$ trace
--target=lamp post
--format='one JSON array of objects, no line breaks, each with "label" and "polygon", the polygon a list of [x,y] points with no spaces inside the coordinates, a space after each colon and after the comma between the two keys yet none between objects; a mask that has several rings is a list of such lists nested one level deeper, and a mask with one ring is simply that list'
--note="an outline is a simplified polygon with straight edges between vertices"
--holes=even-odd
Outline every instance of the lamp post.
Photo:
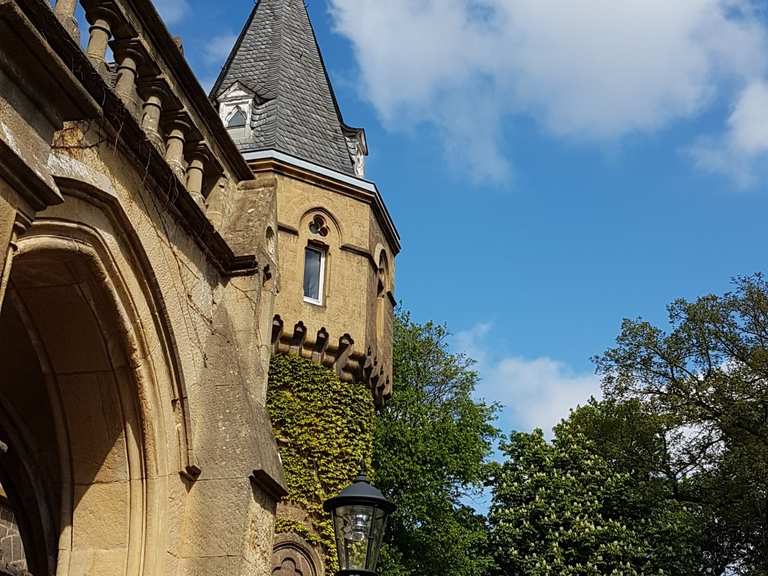
[{"label": "lamp post", "polygon": [[324,510],[331,513],[336,540],[340,570],[337,576],[374,576],[388,516],[396,509],[395,505],[387,500],[378,489],[369,482],[364,470],[350,486],[343,490],[339,495],[324,502]]}]

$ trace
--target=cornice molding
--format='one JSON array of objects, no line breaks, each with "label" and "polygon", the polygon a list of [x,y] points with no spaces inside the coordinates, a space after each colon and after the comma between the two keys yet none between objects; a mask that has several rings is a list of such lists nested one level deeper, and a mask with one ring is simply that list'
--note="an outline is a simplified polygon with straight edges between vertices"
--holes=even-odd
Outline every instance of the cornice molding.
[{"label": "cornice molding", "polygon": [[273,172],[294,178],[364,202],[371,205],[375,216],[386,237],[393,255],[397,255],[401,249],[400,237],[393,220],[385,204],[376,184],[370,181],[354,177],[276,150],[271,150],[252,151],[243,153],[244,158],[248,161],[254,173]]}]

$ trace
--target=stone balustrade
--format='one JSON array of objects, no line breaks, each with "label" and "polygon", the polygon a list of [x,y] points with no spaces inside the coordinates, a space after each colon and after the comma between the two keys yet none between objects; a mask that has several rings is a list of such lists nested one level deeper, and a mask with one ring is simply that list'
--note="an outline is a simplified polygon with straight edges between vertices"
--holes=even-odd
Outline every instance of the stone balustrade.
[{"label": "stone balustrade", "polygon": [[[236,182],[243,179],[241,160],[225,131],[217,124],[218,117],[184,61],[180,46],[176,44],[162,24],[150,0],[55,0],[54,14],[76,41],[80,41],[80,24],[77,20],[78,6],[82,6],[89,28],[84,51],[93,66],[105,79],[139,123],[147,138],[165,158],[171,169],[201,208],[205,209],[207,196],[222,189],[222,180]],[[115,63],[107,61],[110,50]],[[162,39],[164,45],[155,45]],[[168,46],[173,47],[170,55]]]}]

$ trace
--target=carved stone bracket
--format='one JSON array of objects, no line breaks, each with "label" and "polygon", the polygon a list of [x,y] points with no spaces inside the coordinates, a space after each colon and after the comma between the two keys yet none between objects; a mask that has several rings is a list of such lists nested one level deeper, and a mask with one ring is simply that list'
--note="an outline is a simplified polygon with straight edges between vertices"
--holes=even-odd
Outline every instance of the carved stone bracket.
[{"label": "carved stone bracket", "polygon": [[272,321],[272,342],[273,353],[297,355],[311,360],[334,371],[343,381],[361,383],[369,387],[372,392],[376,406],[381,407],[386,399],[391,396],[391,384],[388,368],[379,361],[375,350],[369,348],[365,354],[356,351],[354,339],[348,334],[342,335],[336,344],[331,344],[331,336],[324,327],[311,336],[302,320],[295,324],[292,331],[286,331],[284,320],[277,314]]}]

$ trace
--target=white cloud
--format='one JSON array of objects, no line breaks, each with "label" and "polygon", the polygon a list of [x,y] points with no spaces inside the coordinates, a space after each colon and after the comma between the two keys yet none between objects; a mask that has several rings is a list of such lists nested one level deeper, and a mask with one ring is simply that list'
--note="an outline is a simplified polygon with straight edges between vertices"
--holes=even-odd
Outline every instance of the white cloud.
[{"label": "white cloud", "polygon": [[158,11],[168,25],[176,24],[184,18],[188,12],[190,7],[187,0],[154,0],[154,3]]},{"label": "white cloud", "polygon": [[594,374],[578,374],[561,362],[546,357],[534,359],[528,359],[511,357],[503,359],[492,367],[486,376],[487,382],[484,388],[494,393],[497,400],[506,406],[509,416],[519,429],[526,430],[541,428],[547,433],[562,419],[567,417],[572,409],[585,404],[591,396],[600,397],[600,379]]},{"label": "white cloud", "polygon": [[499,357],[493,354],[487,343],[487,337],[493,328],[490,324],[479,324],[470,330],[456,334],[454,341],[455,348],[478,361],[477,368],[482,379],[477,393],[489,401],[495,401],[503,404],[503,418],[505,425],[526,432],[541,427],[550,438],[552,427],[568,416],[571,409],[584,404],[593,396],[600,397],[600,378],[592,373],[577,373],[562,362],[546,357],[528,359],[511,355]]},{"label": "white cloud", "polygon": [[767,174],[763,166],[768,157],[768,84],[762,81],[754,81],[746,86],[738,97],[727,121],[727,128],[723,136],[702,138],[691,150],[692,157],[701,168],[731,177],[742,187],[753,185],[758,176]]},{"label": "white cloud", "polygon": [[206,94],[210,94],[215,83],[217,79],[217,76],[206,76],[199,79],[201,86]]},{"label": "white cloud", "polygon": [[363,95],[371,101],[388,127],[401,128],[427,121],[441,130],[450,147],[464,148],[484,177],[503,178],[509,174],[508,156],[504,153],[499,124],[507,117],[523,114],[534,119],[553,136],[590,141],[613,140],[632,133],[648,133],[681,119],[689,119],[702,112],[729,85],[761,77],[766,65],[766,33],[747,0],[394,0],[328,0],[337,30],[351,40],[360,69]]},{"label": "white cloud", "polygon": [[230,53],[236,41],[238,36],[232,33],[224,33],[211,38],[207,43],[204,52],[204,57],[207,65],[212,65],[221,66]]}]

